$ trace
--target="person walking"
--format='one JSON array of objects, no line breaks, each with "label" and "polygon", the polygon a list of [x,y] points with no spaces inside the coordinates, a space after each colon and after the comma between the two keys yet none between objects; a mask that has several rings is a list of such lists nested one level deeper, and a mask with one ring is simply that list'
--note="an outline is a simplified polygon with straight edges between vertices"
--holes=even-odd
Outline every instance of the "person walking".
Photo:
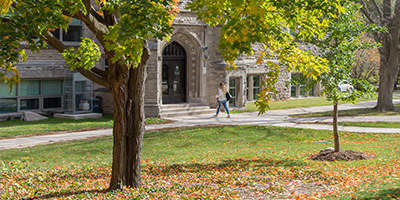
[{"label": "person walking", "polygon": [[227,106],[227,100],[226,95],[227,89],[224,83],[220,82],[218,88],[218,95],[213,96],[213,98],[217,98],[218,106],[215,117],[216,116],[217,117],[219,113],[221,107],[221,103],[223,105],[228,115],[227,114],[227,118],[230,118],[230,114],[229,110]]}]

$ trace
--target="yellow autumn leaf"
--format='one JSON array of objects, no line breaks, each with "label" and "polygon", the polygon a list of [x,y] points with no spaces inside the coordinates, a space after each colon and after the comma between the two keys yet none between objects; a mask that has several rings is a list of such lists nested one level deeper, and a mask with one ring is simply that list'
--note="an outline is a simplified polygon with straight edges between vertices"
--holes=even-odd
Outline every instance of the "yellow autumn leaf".
[{"label": "yellow autumn leaf", "polygon": [[7,12],[12,2],[12,0],[0,0],[0,15],[2,15],[2,14]]},{"label": "yellow autumn leaf", "polygon": [[263,61],[262,57],[259,57],[256,62],[256,64],[260,64],[260,66],[263,62]]}]

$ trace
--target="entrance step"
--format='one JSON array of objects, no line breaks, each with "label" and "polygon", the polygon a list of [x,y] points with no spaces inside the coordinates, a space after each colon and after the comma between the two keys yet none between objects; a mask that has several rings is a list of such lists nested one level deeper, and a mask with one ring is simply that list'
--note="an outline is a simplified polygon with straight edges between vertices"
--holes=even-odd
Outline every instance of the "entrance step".
[{"label": "entrance step", "polygon": [[210,107],[209,106],[205,106],[199,103],[180,103],[178,104],[165,104],[161,106],[161,109],[160,118],[167,118],[174,117],[189,116],[207,114],[213,114],[215,113],[215,109],[210,109]]}]

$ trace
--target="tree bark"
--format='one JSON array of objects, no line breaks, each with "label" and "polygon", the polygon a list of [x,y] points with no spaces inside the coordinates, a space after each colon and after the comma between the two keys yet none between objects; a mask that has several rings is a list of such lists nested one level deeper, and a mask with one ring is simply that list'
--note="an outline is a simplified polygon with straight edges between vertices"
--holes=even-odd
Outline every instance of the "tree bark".
[{"label": "tree bark", "polygon": [[398,63],[400,52],[398,47],[399,43],[399,28],[394,26],[384,38],[382,42],[382,47],[379,49],[380,53],[380,62],[379,75],[380,79],[379,83],[378,100],[377,105],[373,108],[384,112],[389,111],[396,111],[393,102],[393,95],[394,85],[396,81],[398,73],[399,67]]},{"label": "tree bark", "polygon": [[338,104],[336,101],[334,105],[333,116],[333,126],[334,142],[335,147],[334,150],[335,152],[339,152],[340,150],[340,142],[338,130]]},{"label": "tree bark", "polygon": [[114,116],[113,138],[114,142],[113,149],[113,155],[112,174],[110,182],[110,189],[113,190],[122,188],[124,186],[136,188],[141,186],[141,178],[140,174],[141,168],[140,164],[143,136],[145,129],[144,97],[145,91],[145,82],[147,75],[146,70],[150,52],[147,47],[143,49],[142,61],[137,68],[129,68],[129,73],[125,74],[127,79],[112,83],[111,91],[113,96]]},{"label": "tree bark", "polygon": [[399,68],[398,62],[399,58],[399,49],[400,29],[399,31],[400,23],[400,18],[398,17],[400,14],[400,0],[396,0],[394,6],[392,6],[392,0],[383,0],[381,11],[376,1],[377,0],[371,0],[376,10],[380,17],[375,19],[369,10],[365,0],[358,0],[363,6],[361,10],[369,23],[379,26],[387,27],[388,32],[377,32],[373,33],[375,41],[383,45],[379,48],[380,58],[379,78],[380,78],[378,97],[378,101],[375,109],[386,112],[387,111],[395,111],[392,95],[393,95],[394,84],[396,80]]}]

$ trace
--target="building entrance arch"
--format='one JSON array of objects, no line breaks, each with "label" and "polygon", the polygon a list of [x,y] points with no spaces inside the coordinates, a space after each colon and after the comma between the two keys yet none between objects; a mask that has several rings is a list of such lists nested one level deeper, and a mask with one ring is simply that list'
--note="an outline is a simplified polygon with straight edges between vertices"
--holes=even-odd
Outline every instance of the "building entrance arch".
[{"label": "building entrance arch", "polygon": [[176,42],[173,42],[168,45],[164,49],[162,54],[163,58],[162,65],[162,100],[164,104],[186,102],[186,57],[186,52],[182,46]]}]

